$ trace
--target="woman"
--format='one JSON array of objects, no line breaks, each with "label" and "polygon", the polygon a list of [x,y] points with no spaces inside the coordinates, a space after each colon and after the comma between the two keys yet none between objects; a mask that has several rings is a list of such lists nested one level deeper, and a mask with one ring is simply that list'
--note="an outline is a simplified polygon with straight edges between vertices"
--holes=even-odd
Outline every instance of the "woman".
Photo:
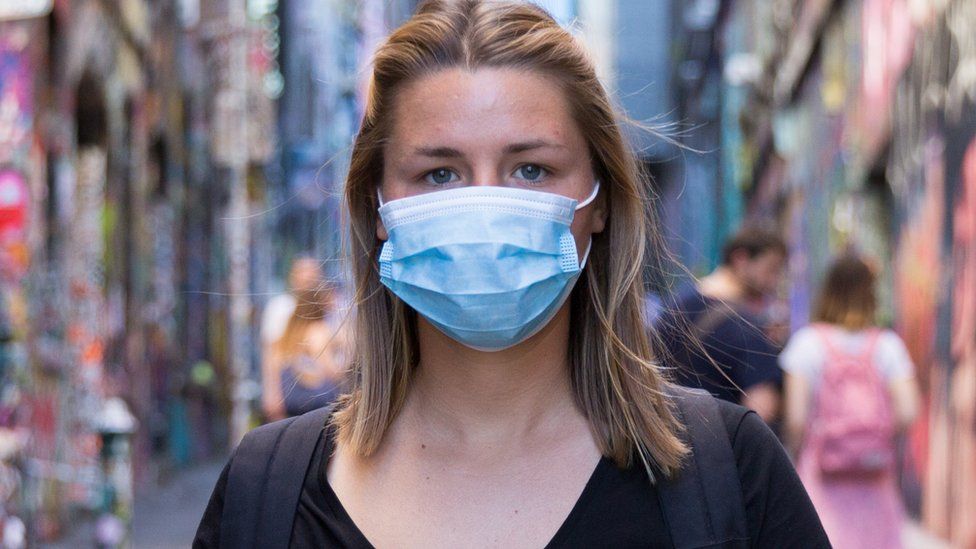
[{"label": "woman", "polygon": [[296,292],[296,304],[281,336],[271,344],[262,372],[263,387],[262,402],[266,417],[273,421],[302,414],[330,404],[337,398],[347,359],[346,346],[342,332],[331,325],[326,316],[331,309],[332,292],[322,287],[320,282],[317,289],[307,289]]},{"label": "woman", "polygon": [[[783,451],[755,414],[699,396],[717,412],[707,431],[725,446],[691,443],[678,414],[691,398],[677,397],[653,361],[642,322],[642,269],[647,255],[646,188],[634,156],[626,149],[616,116],[583,48],[542,10],[528,3],[430,0],[377,51],[364,119],[353,149],[347,191],[358,302],[353,384],[308,454],[277,453],[264,469],[257,456],[294,443],[293,428],[270,425],[245,439],[218,484],[197,536],[198,547],[269,540],[293,546],[389,547],[702,546],[687,533],[699,533],[714,546],[827,546],[819,522]],[[275,489],[233,492],[235,470],[259,471]],[[301,489],[285,498],[279,489],[290,468],[274,466],[280,460],[306,470]],[[255,506],[280,510],[285,518],[269,516],[257,534],[239,535],[238,526],[250,527]],[[702,497],[715,483],[693,483],[727,467],[732,473],[717,478],[729,499]],[[718,456],[709,468],[700,462]]]},{"label": "woman", "polygon": [[814,324],[798,331],[790,340],[779,359],[785,372],[786,421],[790,446],[798,452],[797,467],[832,542],[838,547],[899,548],[903,514],[896,484],[894,433],[908,426],[916,416],[917,393],[911,360],[902,341],[894,332],[876,328],[875,276],[867,263],[857,256],[847,255],[836,260],[829,270],[816,307]]}]

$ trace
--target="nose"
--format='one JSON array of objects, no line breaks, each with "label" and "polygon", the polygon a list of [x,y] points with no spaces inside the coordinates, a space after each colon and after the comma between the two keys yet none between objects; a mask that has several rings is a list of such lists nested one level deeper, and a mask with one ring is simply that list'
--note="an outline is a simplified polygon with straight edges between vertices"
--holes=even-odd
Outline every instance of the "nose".
[{"label": "nose", "polygon": [[472,166],[472,178],[471,186],[504,186],[507,178],[505,176],[500,165],[492,159],[482,159]]}]

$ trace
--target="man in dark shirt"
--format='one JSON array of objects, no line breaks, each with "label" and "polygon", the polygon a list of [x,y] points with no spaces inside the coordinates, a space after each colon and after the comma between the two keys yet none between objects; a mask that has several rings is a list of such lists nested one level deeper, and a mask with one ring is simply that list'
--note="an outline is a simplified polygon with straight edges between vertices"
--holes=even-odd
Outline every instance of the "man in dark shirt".
[{"label": "man in dark shirt", "polygon": [[758,228],[746,228],[733,237],[724,247],[721,265],[694,287],[665,302],[666,311],[656,323],[662,345],[662,363],[675,366],[675,377],[682,385],[706,389],[719,398],[754,409],[766,422],[774,422],[779,414],[781,373],[777,363],[778,349],[767,336],[756,312],[756,306],[775,291],[780,282],[787,257],[787,249],[784,242],[775,234]]}]

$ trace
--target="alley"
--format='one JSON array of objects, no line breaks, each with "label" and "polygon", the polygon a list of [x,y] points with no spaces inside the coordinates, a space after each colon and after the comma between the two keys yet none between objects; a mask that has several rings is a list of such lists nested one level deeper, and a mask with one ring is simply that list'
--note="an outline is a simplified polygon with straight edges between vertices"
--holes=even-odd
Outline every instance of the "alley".
[{"label": "alley", "polygon": [[[819,418],[809,412],[828,358],[810,366],[808,346],[789,359],[789,342],[825,323],[868,342],[888,339],[878,371],[885,382],[871,419],[881,418],[895,537],[904,517],[906,547],[976,549],[976,49],[975,0],[532,0],[559,37],[586,52],[587,84],[614,122],[595,126],[574,110],[565,126],[583,133],[578,176],[524,143],[509,143],[497,166],[476,170],[446,130],[415,151],[423,160],[386,173],[394,125],[381,118],[373,69],[382,44],[418,10],[419,0],[0,0],[0,540],[9,527],[10,547],[91,547],[99,515],[120,527],[116,545],[152,548],[187,547],[227,454],[255,427],[331,402],[360,402],[365,383],[374,398],[393,392],[375,425],[356,436],[376,446],[401,409],[421,356],[422,328],[461,350],[504,350],[527,342],[461,337],[504,327],[530,338],[549,331],[532,323],[570,318],[572,351],[597,349],[576,343],[599,334],[622,348],[586,355],[622,379],[620,364],[635,359],[642,369],[694,387],[703,370],[729,385],[706,387],[714,396],[753,408],[770,424],[796,465]],[[494,207],[472,207],[471,216],[428,230],[439,237],[486,239],[508,251],[462,261],[442,249],[478,244],[465,240],[391,259],[399,245],[384,223],[394,201],[476,184],[541,193],[576,216],[596,215],[589,241],[573,232],[578,252],[560,235],[560,290],[536,299],[541,283],[522,280],[508,309],[494,302],[511,273],[549,271],[519,266],[525,255],[471,221]],[[700,344],[710,335],[729,356],[741,349],[739,333],[721,329],[725,304],[751,331],[761,364],[736,371],[709,358],[700,370],[665,350],[685,336]],[[861,266],[862,310],[828,314],[826,304],[855,302],[825,288],[839,258]],[[699,316],[671,333],[659,321],[700,297]],[[637,437],[629,414],[588,413],[587,418],[627,419],[627,428],[592,431]],[[584,361],[573,359],[563,369],[577,391]],[[615,379],[598,394],[632,397]],[[585,132],[608,127],[606,151]],[[486,327],[456,327],[475,310]],[[412,80],[404,75],[388,93],[394,99]],[[369,368],[397,377],[374,385]],[[589,297],[609,306],[606,312],[581,306]],[[552,308],[530,316],[525,303]],[[463,133],[475,142],[485,124]],[[623,269],[604,280],[596,269]],[[486,227],[518,227],[508,218]],[[628,165],[626,178],[607,167]]]}]

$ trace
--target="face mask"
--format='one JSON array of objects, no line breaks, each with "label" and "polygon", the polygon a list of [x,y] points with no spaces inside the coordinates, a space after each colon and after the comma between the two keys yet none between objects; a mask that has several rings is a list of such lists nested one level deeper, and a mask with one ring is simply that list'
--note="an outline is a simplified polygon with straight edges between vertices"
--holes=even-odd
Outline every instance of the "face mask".
[{"label": "face mask", "polygon": [[[570,228],[575,212],[591,203],[599,191],[598,182],[591,195],[581,203],[560,195],[517,188],[489,186],[469,186],[396,200],[381,205],[379,212],[388,235],[379,258],[381,283],[449,337],[477,350],[494,351],[513,346],[532,336],[549,322],[569,295],[582,269]],[[583,265],[589,252],[588,243]]]}]

